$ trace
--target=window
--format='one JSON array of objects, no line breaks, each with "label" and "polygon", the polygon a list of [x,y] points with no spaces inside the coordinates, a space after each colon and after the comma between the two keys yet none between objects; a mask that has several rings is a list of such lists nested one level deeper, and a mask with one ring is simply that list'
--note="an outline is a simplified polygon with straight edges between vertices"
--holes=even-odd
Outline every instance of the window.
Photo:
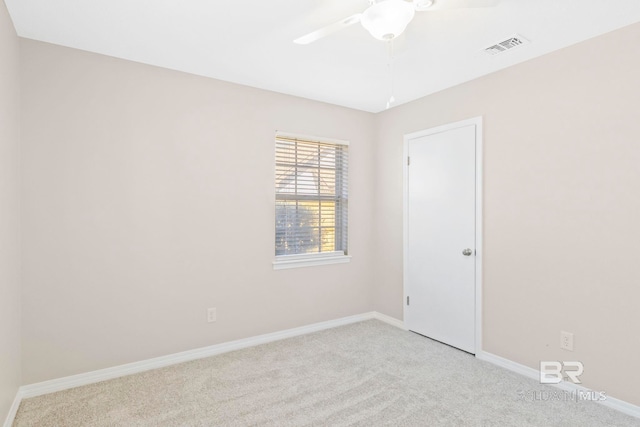
[{"label": "window", "polygon": [[277,133],[275,162],[276,168],[275,255],[274,268],[288,268],[349,261],[347,246],[348,236],[348,180],[348,142],[327,140]]}]

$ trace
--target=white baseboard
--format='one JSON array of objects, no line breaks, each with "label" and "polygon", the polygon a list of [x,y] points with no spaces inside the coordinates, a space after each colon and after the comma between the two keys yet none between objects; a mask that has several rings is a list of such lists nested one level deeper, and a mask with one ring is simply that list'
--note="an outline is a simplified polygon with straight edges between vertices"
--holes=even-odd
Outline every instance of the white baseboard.
[{"label": "white baseboard", "polygon": [[[517,373],[529,378],[540,381],[540,372],[537,370],[502,357],[483,351],[476,353],[477,358]],[[609,396],[604,400],[597,400],[596,402],[610,408],[634,417],[640,418],[640,406],[635,405]],[[548,384],[561,389],[570,392],[589,392],[591,390],[577,384],[565,381],[558,384]]]},{"label": "white baseboard", "polygon": [[313,324],[305,326],[238,340],[159,357],[75,375],[23,386],[19,390],[22,399],[55,392],[133,374],[228,352],[319,331],[372,319],[377,319],[403,329],[403,322],[375,311],[361,314]]},{"label": "white baseboard", "polygon": [[5,427],[12,427],[15,418],[22,399],[22,395],[20,390],[18,390],[3,425]]},{"label": "white baseboard", "polygon": [[377,312],[372,312],[373,316],[373,318],[381,321],[401,329],[406,330],[406,328],[403,321],[397,319],[387,315]]}]

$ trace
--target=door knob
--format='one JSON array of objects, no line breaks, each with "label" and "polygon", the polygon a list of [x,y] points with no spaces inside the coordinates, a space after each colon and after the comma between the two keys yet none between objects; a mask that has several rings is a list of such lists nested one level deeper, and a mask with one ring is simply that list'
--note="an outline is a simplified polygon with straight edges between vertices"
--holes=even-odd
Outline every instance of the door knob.
[{"label": "door knob", "polygon": [[462,251],[462,253],[464,256],[468,256],[472,255],[473,252],[472,249],[468,248]]}]

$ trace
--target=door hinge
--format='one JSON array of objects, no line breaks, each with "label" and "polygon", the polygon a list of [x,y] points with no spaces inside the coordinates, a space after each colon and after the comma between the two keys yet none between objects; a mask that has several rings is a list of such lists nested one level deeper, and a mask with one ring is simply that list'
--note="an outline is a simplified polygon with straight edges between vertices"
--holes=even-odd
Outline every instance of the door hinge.
[{"label": "door hinge", "polygon": [[407,164],[409,167],[410,163],[410,158],[408,155],[407,160]]},{"label": "door hinge", "polygon": [[407,296],[406,301],[406,305],[409,306],[410,304],[410,298],[411,297]]}]

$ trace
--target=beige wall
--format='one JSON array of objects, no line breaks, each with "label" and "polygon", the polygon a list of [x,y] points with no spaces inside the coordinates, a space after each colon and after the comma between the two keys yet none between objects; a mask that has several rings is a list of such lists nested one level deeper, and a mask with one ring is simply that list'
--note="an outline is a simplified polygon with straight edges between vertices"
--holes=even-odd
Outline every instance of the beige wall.
[{"label": "beige wall", "polygon": [[[628,49],[640,39],[640,25],[636,24],[377,115],[376,180],[376,267],[375,308],[385,314],[402,318],[402,160],[404,134],[476,116],[484,116],[484,346],[484,350],[537,369],[540,360],[576,360],[584,362],[583,385],[640,405],[640,370],[636,368],[640,346],[640,279],[638,241],[640,234],[640,83],[640,56]],[[575,333],[575,352],[558,349],[560,329]]]},{"label": "beige wall", "polygon": [[[23,114],[26,125],[23,132],[24,266],[23,383],[27,384],[360,313],[371,310],[372,263],[373,145],[374,118],[371,114],[47,44],[22,39]],[[277,130],[350,140],[350,264],[274,271],[274,135]],[[217,307],[218,322],[206,324],[206,307]]]},{"label": "beige wall", "polygon": [[20,159],[20,124],[19,42],[4,3],[0,0],[0,422],[3,422],[15,397],[21,380],[20,355],[20,201],[19,195]]}]

